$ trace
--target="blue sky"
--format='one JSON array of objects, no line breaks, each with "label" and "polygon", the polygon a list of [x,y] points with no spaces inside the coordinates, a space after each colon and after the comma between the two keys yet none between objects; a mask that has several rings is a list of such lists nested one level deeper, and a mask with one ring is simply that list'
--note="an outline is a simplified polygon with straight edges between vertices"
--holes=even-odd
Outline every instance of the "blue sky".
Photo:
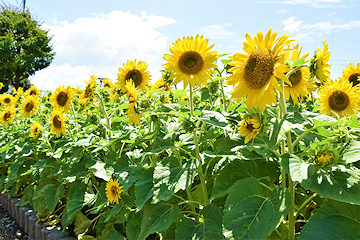
[{"label": "blue sky", "polygon": [[[242,47],[246,32],[253,36],[259,31],[267,32],[270,27],[282,34],[286,33],[303,47],[303,53],[310,53],[309,59],[317,48],[323,48],[324,39],[329,44],[331,71],[331,79],[341,76],[343,69],[351,63],[360,63],[360,0],[292,0],[242,1],[238,0],[216,1],[194,0],[171,1],[161,0],[152,1],[148,0],[117,1],[73,0],[52,1],[38,0],[26,0],[26,6],[42,23],[42,27],[49,30],[52,35],[56,53],[54,62],[47,68],[38,72],[31,78],[31,82],[43,90],[49,90],[53,91],[61,84],[84,87],[84,80],[89,80],[91,74],[101,77],[108,77],[116,81],[118,70],[128,60],[141,59],[148,62],[153,81],[157,80],[160,75],[161,65],[165,63],[162,55],[169,52],[168,47],[179,38],[201,34],[208,38],[210,44],[215,44],[214,49],[220,54],[226,53],[243,52]],[[8,0],[7,3],[20,6],[22,1]]]}]

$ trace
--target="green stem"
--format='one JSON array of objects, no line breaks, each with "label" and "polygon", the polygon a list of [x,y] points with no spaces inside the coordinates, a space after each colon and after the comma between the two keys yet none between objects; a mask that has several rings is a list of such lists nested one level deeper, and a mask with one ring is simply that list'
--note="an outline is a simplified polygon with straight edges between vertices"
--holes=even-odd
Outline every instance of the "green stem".
[{"label": "green stem", "polygon": [[[111,126],[111,119],[110,119],[108,114],[107,113],[105,105],[102,97],[101,94],[100,94],[96,92],[97,95],[100,100],[101,109],[104,115],[105,115],[107,126],[106,124],[107,129],[105,130],[105,134],[106,138],[109,136],[111,136],[111,130],[110,132]],[[108,133],[109,131],[109,135]]]},{"label": "green stem", "polygon": [[[220,80],[221,90],[223,101],[224,111],[227,112],[227,105],[225,95],[223,84],[223,80],[222,79]],[[224,128],[224,136],[227,137],[227,132]]]},{"label": "green stem", "polygon": [[77,121],[76,113],[74,107],[72,103],[70,103],[70,108],[71,108],[74,119],[75,125],[75,129],[77,133],[77,123],[76,125]]},{"label": "green stem", "polygon": [[312,200],[313,199],[319,194],[315,193],[312,195],[305,201],[303,203],[299,208],[295,214],[295,218],[299,215],[303,208],[305,208]]},{"label": "green stem", "polygon": [[265,184],[260,181],[259,180],[260,185],[266,188],[272,192],[274,190],[272,188]]},{"label": "green stem", "polygon": [[198,216],[198,218],[202,218],[202,215],[196,212],[190,211],[181,211],[180,214],[185,214],[187,213],[190,214],[188,213]]},{"label": "green stem", "polygon": [[333,123],[329,123],[315,126],[307,130],[300,135],[292,144],[292,148],[294,148],[299,142],[300,141],[309,133],[314,130],[321,127],[331,126],[335,124],[337,122],[331,122]]}]

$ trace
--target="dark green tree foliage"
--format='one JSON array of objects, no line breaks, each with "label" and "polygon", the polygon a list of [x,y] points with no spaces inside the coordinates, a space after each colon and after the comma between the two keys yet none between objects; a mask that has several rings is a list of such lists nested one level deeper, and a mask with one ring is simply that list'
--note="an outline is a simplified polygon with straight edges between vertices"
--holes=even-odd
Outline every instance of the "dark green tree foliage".
[{"label": "dark green tree foliage", "polygon": [[7,89],[7,85],[12,82],[13,82],[16,88],[20,86],[26,87],[29,82],[28,78],[36,73],[35,72],[44,68],[48,67],[53,60],[55,53],[52,45],[50,42],[53,37],[49,35],[47,30],[43,30],[40,23],[32,17],[29,11],[27,10],[23,12],[16,7],[8,6],[1,6],[0,11],[0,81],[4,83],[4,89]]}]

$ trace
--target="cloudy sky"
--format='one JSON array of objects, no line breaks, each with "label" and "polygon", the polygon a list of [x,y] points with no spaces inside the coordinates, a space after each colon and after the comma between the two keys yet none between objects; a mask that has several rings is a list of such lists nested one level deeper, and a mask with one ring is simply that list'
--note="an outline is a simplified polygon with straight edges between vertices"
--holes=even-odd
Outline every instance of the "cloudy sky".
[{"label": "cloudy sky", "polygon": [[[37,18],[42,24],[42,28],[47,29],[53,36],[53,43],[56,52],[55,59],[49,67],[38,72],[31,78],[31,82],[41,89],[54,91],[61,84],[84,87],[84,80],[90,80],[90,75],[94,74],[99,77],[108,77],[116,81],[118,70],[128,60],[140,59],[146,61],[149,65],[149,70],[153,75],[152,80],[157,80],[164,63],[163,55],[169,52],[169,46],[180,37],[203,34],[220,54],[226,53],[243,52],[242,47],[246,32],[253,36],[259,31],[267,32],[270,27],[282,34],[286,33],[303,47],[303,52],[312,55],[317,48],[323,48],[324,39],[329,44],[331,71],[331,79],[341,76],[343,69],[351,63],[360,63],[360,0],[271,0],[265,1],[235,0],[220,1],[198,0],[152,0],[113,1],[105,0],[63,0],[59,1],[27,0],[25,5]],[[22,0],[5,0],[3,1],[20,7]]]}]

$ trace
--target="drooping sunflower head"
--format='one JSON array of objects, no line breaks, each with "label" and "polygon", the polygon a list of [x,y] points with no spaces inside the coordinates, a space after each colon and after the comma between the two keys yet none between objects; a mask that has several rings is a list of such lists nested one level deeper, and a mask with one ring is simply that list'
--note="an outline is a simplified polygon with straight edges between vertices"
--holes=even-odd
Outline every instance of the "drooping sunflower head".
[{"label": "drooping sunflower head", "polygon": [[37,96],[33,95],[30,95],[26,97],[22,104],[22,108],[21,108],[20,112],[24,117],[28,117],[33,115],[35,114],[38,107],[39,102],[39,98]]},{"label": "drooping sunflower head", "polygon": [[360,81],[360,63],[357,63],[356,67],[354,64],[350,63],[343,71],[341,79],[346,80],[347,80],[353,84],[353,86],[355,86],[359,85]]},{"label": "drooping sunflower head", "polygon": [[330,80],[330,73],[328,69],[332,68],[331,67],[328,63],[330,57],[330,53],[328,50],[328,43],[327,45],[325,40],[323,43],[324,44],[324,48],[322,50],[319,48],[316,50],[314,55],[311,59],[310,66],[309,66],[311,74],[311,78],[312,78],[316,77],[320,82],[320,84],[324,84]]},{"label": "drooping sunflower head", "polygon": [[0,121],[2,125],[5,125],[11,123],[14,117],[16,112],[14,107],[10,106],[9,106],[3,110],[0,114]]},{"label": "drooping sunflower head", "polygon": [[246,54],[236,53],[229,59],[234,60],[228,64],[233,67],[228,70],[234,74],[228,77],[226,83],[235,86],[231,93],[233,99],[241,100],[242,98],[247,97],[246,104],[247,108],[253,108],[257,107],[261,110],[265,110],[267,104],[272,104],[277,102],[275,90],[281,91],[280,85],[277,80],[277,78],[282,80],[286,83],[291,86],[291,84],[285,74],[290,69],[283,63],[286,56],[286,54],[293,49],[288,48],[284,49],[294,40],[289,40],[286,34],[276,39],[277,32],[272,33],[272,29],[270,29],[264,39],[262,32],[258,32],[252,39],[249,34],[246,34],[246,40],[243,44],[243,48]]},{"label": "drooping sunflower head", "polygon": [[86,86],[85,90],[81,93],[79,100],[79,103],[83,105],[86,105],[94,98],[95,94],[96,81],[97,77],[93,75],[89,78],[91,79],[87,82],[85,80]]},{"label": "drooping sunflower head", "polygon": [[172,71],[171,79],[172,77],[174,79],[174,83],[178,83],[183,81],[185,89],[189,83],[194,89],[197,85],[199,88],[202,84],[207,86],[207,79],[211,79],[209,73],[213,73],[212,69],[218,67],[214,63],[219,57],[216,51],[211,51],[214,45],[208,46],[208,39],[203,40],[203,36],[198,35],[194,38],[193,36],[189,37],[183,37],[183,40],[179,39],[173,43],[173,46],[169,46],[170,52],[173,54],[165,54],[164,59],[168,62],[163,65],[166,71]]},{"label": "drooping sunflower head", "polygon": [[51,95],[50,100],[55,108],[62,108],[64,111],[65,113],[69,108],[70,110],[70,104],[73,97],[73,93],[72,88],[71,86],[66,86],[62,85],[58,87],[55,92]]},{"label": "drooping sunflower head", "polygon": [[17,90],[16,97],[15,95],[15,100],[17,103],[20,99],[23,92],[23,88],[21,87],[20,86]]},{"label": "drooping sunflower head", "polygon": [[52,133],[56,134],[57,138],[61,136],[61,134],[65,134],[66,130],[65,117],[62,111],[58,108],[54,108],[52,112],[52,115],[49,119],[51,126],[50,124],[50,129]]},{"label": "drooping sunflower head", "polygon": [[258,115],[251,115],[249,116],[248,116],[244,119],[238,124],[239,126],[238,130],[239,134],[240,134],[245,137],[245,143],[246,145],[249,141],[257,136],[261,130],[262,127],[261,120]]},{"label": "drooping sunflower head", "polygon": [[127,96],[129,100],[130,103],[134,103],[136,107],[136,105],[137,95],[135,85],[133,81],[129,80],[127,81],[126,82],[126,83],[125,87],[127,91]]},{"label": "drooping sunflower head", "polygon": [[15,98],[10,94],[2,94],[0,97],[1,102],[3,106],[10,106],[14,104],[15,102]]},{"label": "drooping sunflower head", "polygon": [[129,103],[128,107],[128,111],[125,113],[127,113],[127,117],[129,117],[129,122],[127,123],[131,124],[134,123],[135,126],[141,126],[140,117],[141,119],[141,117],[137,110],[136,103]]},{"label": "drooping sunflower head", "polygon": [[319,110],[324,114],[331,115],[335,113],[340,117],[342,117],[347,114],[351,115],[355,115],[357,110],[360,108],[359,101],[360,94],[357,90],[357,88],[352,86],[352,82],[341,80],[339,81],[331,81],[326,84],[320,88],[319,95],[318,103],[320,106]]},{"label": "drooping sunflower head", "polygon": [[36,122],[34,123],[33,124],[30,129],[31,135],[31,137],[35,138],[34,139],[38,138],[41,132],[41,127],[40,123]]},{"label": "drooping sunflower head", "polygon": [[119,203],[120,195],[123,191],[123,187],[121,186],[120,185],[117,179],[113,180],[114,179],[110,179],[106,184],[106,189],[105,187],[106,193],[107,198],[110,203]]},{"label": "drooping sunflower head", "polygon": [[134,82],[135,88],[137,88],[141,89],[146,92],[148,89],[146,85],[149,83],[150,79],[151,76],[149,71],[147,71],[148,66],[146,62],[141,60],[137,61],[137,59],[133,60],[135,61],[128,60],[126,64],[123,64],[123,68],[119,68],[119,72],[117,80],[117,84],[122,92],[126,92],[125,84],[126,86],[126,81],[130,80]]},{"label": "drooping sunflower head", "polygon": [[107,78],[106,77],[103,81],[103,85],[104,87],[108,87],[110,89],[114,87],[114,85],[111,79]]},{"label": "drooping sunflower head", "polygon": [[168,91],[172,88],[170,84],[169,83],[165,83],[165,82],[161,76],[151,87],[152,90],[159,89],[163,89],[164,91]]}]

